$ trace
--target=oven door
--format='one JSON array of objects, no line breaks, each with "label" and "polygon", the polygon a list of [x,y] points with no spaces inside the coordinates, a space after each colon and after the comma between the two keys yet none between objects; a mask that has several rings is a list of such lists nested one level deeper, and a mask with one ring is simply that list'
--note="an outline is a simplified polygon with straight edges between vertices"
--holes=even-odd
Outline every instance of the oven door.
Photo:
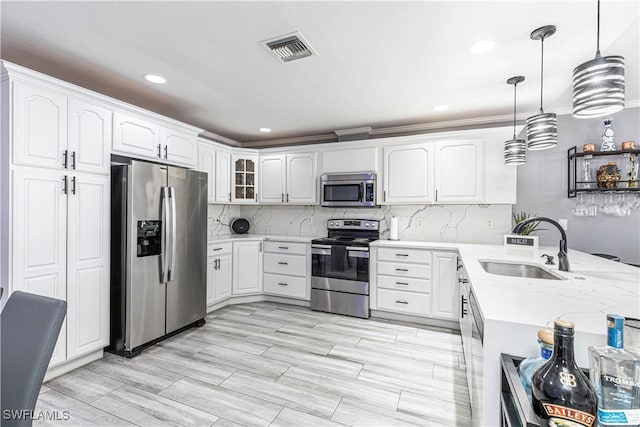
[{"label": "oven door", "polygon": [[368,247],[352,247],[340,245],[324,245],[312,244],[312,275],[318,277],[331,278],[364,282],[369,282],[369,251]]}]

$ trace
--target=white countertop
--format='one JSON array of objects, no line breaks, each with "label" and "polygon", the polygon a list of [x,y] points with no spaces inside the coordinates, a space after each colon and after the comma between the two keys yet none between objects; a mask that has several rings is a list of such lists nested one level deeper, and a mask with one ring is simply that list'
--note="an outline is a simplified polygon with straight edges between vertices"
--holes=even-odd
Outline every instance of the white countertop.
[{"label": "white countertop", "polygon": [[[570,272],[559,271],[557,266],[544,265],[544,259],[539,257],[544,252],[553,255],[556,263],[558,247],[540,247],[535,254],[507,252],[503,245],[490,245],[432,242],[378,240],[372,243],[371,247],[393,247],[422,248],[436,250],[457,250],[466,269],[475,295],[485,320],[543,326],[557,318],[569,319],[576,324],[576,331],[602,335],[606,334],[606,314],[611,313],[636,318],[640,317],[640,268],[608,260],[575,250],[568,250]],[[486,273],[478,260],[517,261],[537,264],[563,276],[568,280],[553,280],[510,277]]]},{"label": "white countertop", "polygon": [[321,237],[319,236],[296,236],[274,235],[248,234],[228,234],[224,235],[219,235],[208,238],[208,244],[223,243],[227,242],[252,240],[261,241],[266,241],[270,240],[274,241],[293,242],[310,243],[314,239]]}]

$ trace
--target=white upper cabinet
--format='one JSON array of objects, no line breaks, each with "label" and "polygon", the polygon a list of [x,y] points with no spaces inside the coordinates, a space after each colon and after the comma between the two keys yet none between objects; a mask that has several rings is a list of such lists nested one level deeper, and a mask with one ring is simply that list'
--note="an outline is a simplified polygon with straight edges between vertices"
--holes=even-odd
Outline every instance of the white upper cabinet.
[{"label": "white upper cabinet", "polygon": [[216,149],[215,172],[215,203],[229,203],[232,201],[231,192],[231,150],[224,150]]},{"label": "white upper cabinet", "polygon": [[267,204],[278,204],[285,203],[285,197],[287,192],[286,187],[286,155],[272,155],[270,156],[261,156],[259,161],[260,163],[259,173],[260,177],[259,194],[259,202]]},{"label": "white upper cabinet", "polygon": [[13,160],[14,164],[53,168],[60,169],[65,167],[67,158],[65,154],[67,147],[67,97],[58,92],[16,81],[13,85]]},{"label": "white upper cabinet", "polygon": [[255,204],[258,200],[257,190],[258,184],[258,163],[259,159],[258,155],[248,154],[232,153],[231,157],[232,171],[232,182],[231,199],[233,203],[248,204]]},{"label": "white upper cabinet", "polygon": [[259,189],[259,202],[266,204],[317,204],[317,198],[316,153],[300,153],[296,154],[260,156]]},{"label": "white upper cabinet", "polygon": [[434,155],[433,144],[424,143],[400,146],[384,147],[384,183],[382,204],[395,204],[399,203],[406,204],[424,204],[433,203]]},{"label": "white upper cabinet", "polygon": [[321,173],[340,173],[363,172],[377,172],[378,162],[378,150],[375,146],[370,148],[343,149],[331,150],[322,152]]},{"label": "white upper cabinet", "polygon": [[318,182],[316,172],[316,153],[300,153],[298,154],[289,154],[286,158],[287,168],[286,185],[287,189],[286,194],[285,201],[290,204],[317,204],[317,194]]},{"label": "white upper cabinet", "polygon": [[485,171],[484,158],[484,148],[482,139],[472,139],[456,141],[440,141],[436,143],[435,187],[436,191],[435,202],[444,204],[467,203],[482,203],[484,195],[484,183],[483,176]]},{"label": "white upper cabinet", "polygon": [[161,140],[161,136],[162,128],[157,124],[147,120],[131,115],[118,112],[114,112],[113,135],[113,150],[120,153],[149,159],[160,160],[163,156]]},{"label": "white upper cabinet", "polygon": [[112,112],[108,110],[77,99],[70,98],[68,104],[68,168],[82,172],[109,174],[110,170],[110,157],[112,138]]},{"label": "white upper cabinet", "polygon": [[203,143],[198,143],[198,170],[207,173],[208,196],[207,199],[208,203],[215,203],[215,160],[216,152],[213,146]]},{"label": "white upper cabinet", "polygon": [[172,163],[188,167],[195,167],[197,158],[197,149],[196,134],[169,128],[162,128],[162,155],[165,160]]}]

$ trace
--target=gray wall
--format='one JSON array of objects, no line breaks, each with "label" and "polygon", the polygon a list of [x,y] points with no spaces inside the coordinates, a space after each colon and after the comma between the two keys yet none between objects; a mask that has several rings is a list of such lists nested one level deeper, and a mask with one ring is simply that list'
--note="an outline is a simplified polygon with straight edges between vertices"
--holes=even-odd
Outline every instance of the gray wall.
[{"label": "gray wall", "polygon": [[[640,211],[636,208],[630,217],[612,217],[600,213],[595,217],[581,217],[572,215],[571,211],[577,200],[567,198],[567,149],[577,145],[580,152],[584,143],[596,143],[596,149],[600,148],[603,119],[577,119],[570,115],[558,116],[559,145],[553,149],[527,152],[527,164],[518,167],[517,203],[513,208],[516,213],[521,210],[556,219],[563,218],[568,219],[568,244],[570,248],[590,253],[606,253],[620,256],[624,262],[640,264]],[[619,149],[622,141],[636,141],[636,148],[640,147],[640,108],[630,108],[617,113],[613,117],[612,127],[615,133],[615,146]],[[536,232],[543,245],[558,245],[559,233],[554,229]],[[624,171],[619,161],[618,167]]]}]

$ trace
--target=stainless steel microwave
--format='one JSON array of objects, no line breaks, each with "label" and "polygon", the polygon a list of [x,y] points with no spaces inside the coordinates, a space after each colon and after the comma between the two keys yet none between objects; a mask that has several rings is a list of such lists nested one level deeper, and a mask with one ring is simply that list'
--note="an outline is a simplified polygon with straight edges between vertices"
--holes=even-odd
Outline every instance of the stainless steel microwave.
[{"label": "stainless steel microwave", "polygon": [[340,174],[331,175],[327,174],[321,176],[321,205],[328,207],[376,207],[376,174],[372,172],[368,173]]}]

